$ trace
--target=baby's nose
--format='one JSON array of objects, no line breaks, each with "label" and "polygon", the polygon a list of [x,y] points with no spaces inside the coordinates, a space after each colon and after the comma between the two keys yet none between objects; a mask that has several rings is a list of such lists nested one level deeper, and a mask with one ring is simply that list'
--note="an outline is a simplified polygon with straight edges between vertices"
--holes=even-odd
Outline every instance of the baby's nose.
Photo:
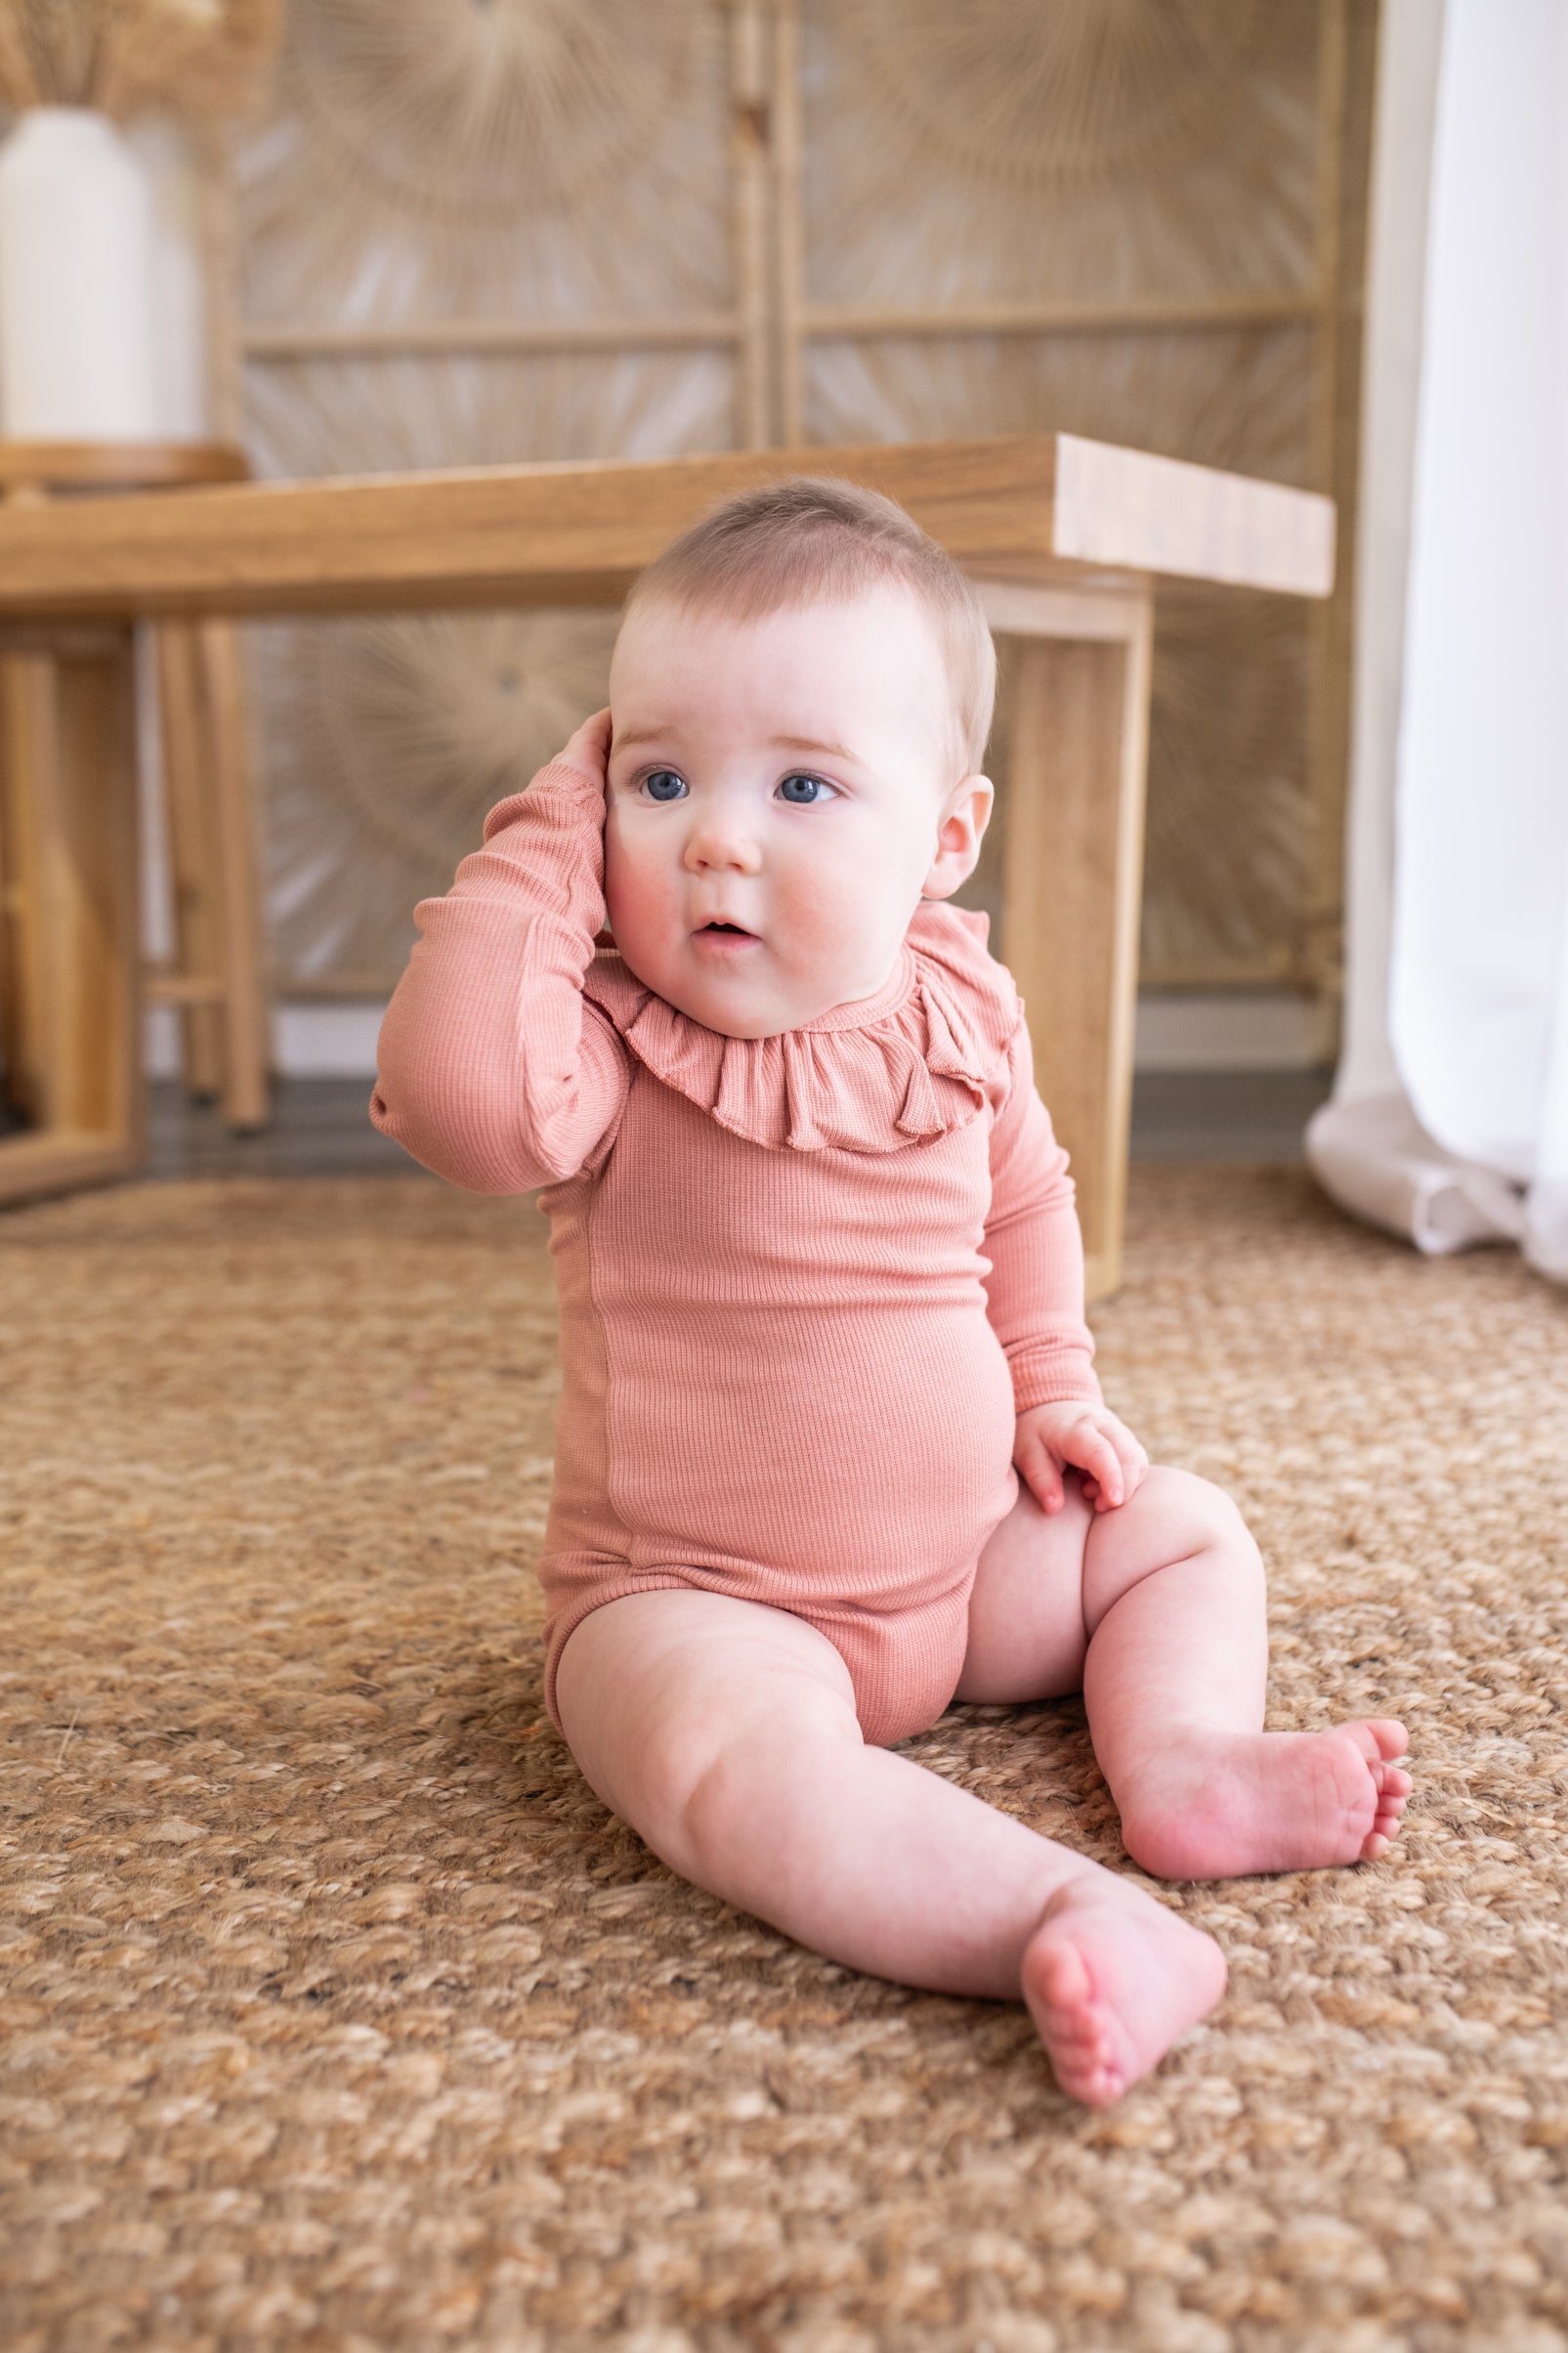
[{"label": "baby's nose", "polygon": [[690,871],[704,871],[719,868],[753,874],[759,870],[761,862],[760,847],[749,830],[741,822],[729,821],[715,813],[694,828],[686,846],[685,863]]}]

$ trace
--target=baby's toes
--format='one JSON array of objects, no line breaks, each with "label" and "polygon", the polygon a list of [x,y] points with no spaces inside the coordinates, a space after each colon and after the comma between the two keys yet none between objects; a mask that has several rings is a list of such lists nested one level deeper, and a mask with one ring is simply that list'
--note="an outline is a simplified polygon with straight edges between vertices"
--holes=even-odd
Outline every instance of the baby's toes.
[{"label": "baby's toes", "polygon": [[1094,2108],[1110,2107],[1120,2099],[1127,2088],[1125,2076],[1113,2065],[1107,2064],[1097,2068],[1090,2074],[1067,2081],[1058,2076],[1059,2087],[1083,2105]]},{"label": "baby's toes", "polygon": [[[1408,1752],[1408,1736],[1403,1725],[1392,1719],[1371,1719],[1347,1727],[1355,1739],[1371,1788],[1371,1821],[1359,1849],[1359,1860],[1377,1860],[1399,1832],[1400,1818],[1414,1784],[1410,1774],[1392,1760]],[[1355,1811],[1366,1804],[1364,1795]]]},{"label": "baby's toes", "polygon": [[1372,1734],[1379,1758],[1385,1763],[1389,1763],[1407,1753],[1409,1743],[1407,1729],[1398,1720],[1384,1719],[1365,1720],[1363,1728]]},{"label": "baby's toes", "polygon": [[1411,1775],[1395,1767],[1386,1765],[1374,1772],[1377,1785],[1375,1827],[1381,1832],[1393,1835],[1404,1813],[1414,1786]]},{"label": "baby's toes", "polygon": [[1097,2019],[1092,2030],[1081,2030],[1047,2046],[1059,2087],[1070,2096],[1091,2106],[1107,2105],[1119,2098],[1126,2086],[1127,2075],[1108,2021]]},{"label": "baby's toes", "polygon": [[1083,1956],[1066,1945],[1044,1954],[1036,1987],[1036,2018],[1062,2091],[1091,2106],[1108,2105],[1125,2088],[1126,2075],[1113,2019],[1095,1994]]},{"label": "baby's toes", "polygon": [[1361,1859],[1373,1861],[1384,1854],[1399,1832],[1406,1802],[1405,1796],[1378,1796],[1372,1827],[1362,1845]]},{"label": "baby's toes", "polygon": [[1106,2046],[1108,2023],[1102,2006],[1096,1998],[1085,1959],[1073,1946],[1062,1944],[1042,1954],[1036,1982],[1037,2017],[1053,2056],[1059,2051],[1086,2064],[1098,2060]]}]

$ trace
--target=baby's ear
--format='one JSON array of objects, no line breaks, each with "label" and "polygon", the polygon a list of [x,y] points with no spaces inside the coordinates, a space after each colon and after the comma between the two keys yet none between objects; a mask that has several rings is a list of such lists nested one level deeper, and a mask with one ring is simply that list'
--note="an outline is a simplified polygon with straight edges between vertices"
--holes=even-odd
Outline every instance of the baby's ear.
[{"label": "baby's ear", "polygon": [[947,796],[937,831],[937,853],[922,886],[922,897],[942,900],[955,891],[974,870],[996,798],[990,779],[977,773],[963,778]]}]

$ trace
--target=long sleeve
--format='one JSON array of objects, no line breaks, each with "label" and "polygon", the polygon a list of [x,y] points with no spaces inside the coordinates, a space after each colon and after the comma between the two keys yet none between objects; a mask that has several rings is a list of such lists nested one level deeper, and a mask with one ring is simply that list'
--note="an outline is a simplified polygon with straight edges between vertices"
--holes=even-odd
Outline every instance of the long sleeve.
[{"label": "long sleeve", "polygon": [[488,814],[484,847],[463,860],[448,893],[421,902],[414,914],[422,935],[388,1007],[378,1042],[378,1081],[369,1111],[373,1124],[436,1173],[478,1192],[512,1193],[571,1177],[603,1157],[618,1124],[628,1086],[625,1051],[609,1021],[581,993],[603,919],[603,789],[584,773],[558,760]]},{"label": "long sleeve", "polygon": [[1010,1361],[1017,1413],[1037,1404],[1065,1400],[1100,1401],[1101,1390],[1092,1367],[1094,1344],[1083,1314],[1083,1255],[1066,1151],[1055,1140],[1048,1114],[1036,1090],[1028,1029],[1021,1021],[1009,1048],[1010,1091],[993,1129],[991,1142],[992,1201],[982,1247],[992,1268],[986,1280],[989,1318]]}]

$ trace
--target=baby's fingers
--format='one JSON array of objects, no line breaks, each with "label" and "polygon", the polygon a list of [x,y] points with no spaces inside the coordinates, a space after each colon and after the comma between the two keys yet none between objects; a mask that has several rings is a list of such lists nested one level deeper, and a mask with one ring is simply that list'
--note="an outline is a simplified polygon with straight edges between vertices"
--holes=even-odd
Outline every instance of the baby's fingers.
[{"label": "baby's fingers", "polygon": [[1114,1500],[1124,1503],[1136,1493],[1149,1468],[1147,1453],[1141,1444],[1124,1426],[1118,1424],[1110,1435],[1117,1454],[1121,1477],[1121,1492]]},{"label": "baby's fingers", "polygon": [[1118,1450],[1107,1433],[1091,1425],[1081,1425],[1072,1433],[1072,1458],[1092,1483],[1092,1492],[1086,1482],[1085,1493],[1097,1509],[1110,1509],[1122,1504],[1127,1486]]},{"label": "baby's fingers", "polygon": [[612,736],[612,713],[608,705],[584,720],[573,733],[560,755],[562,760],[604,783]]},{"label": "baby's fingers", "polygon": [[1061,1471],[1042,1442],[1036,1440],[1022,1448],[1015,1465],[1041,1509],[1048,1515],[1053,1515],[1061,1509],[1066,1498]]}]

